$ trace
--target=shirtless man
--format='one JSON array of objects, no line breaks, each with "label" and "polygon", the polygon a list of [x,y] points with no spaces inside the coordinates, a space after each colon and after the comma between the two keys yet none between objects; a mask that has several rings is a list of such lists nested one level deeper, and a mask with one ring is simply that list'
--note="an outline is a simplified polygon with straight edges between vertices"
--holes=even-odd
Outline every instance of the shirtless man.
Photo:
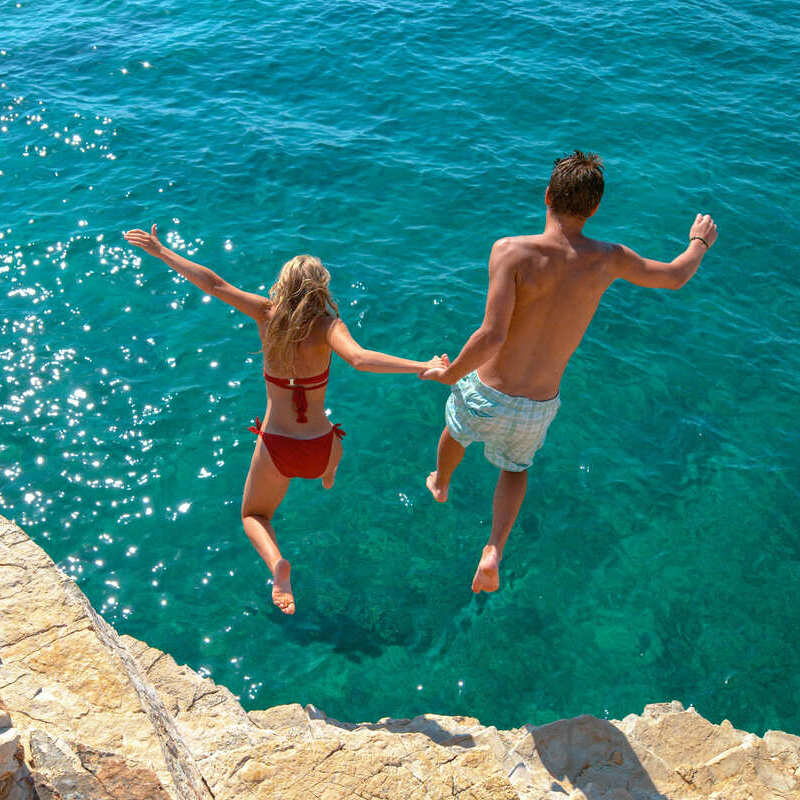
[{"label": "shirtless man", "polygon": [[452,476],[470,442],[483,441],[485,457],[501,470],[494,495],[492,533],[483,551],[471,586],[474,593],[499,589],[499,566],[507,538],[519,512],[527,488],[527,472],[560,405],[559,385],[568,361],[579,344],[607,287],[618,278],[644,287],[679,289],[694,275],[707,250],[717,238],[717,228],[710,216],[698,214],[690,229],[687,249],[668,263],[644,258],[626,246],[589,239],[583,233],[584,224],[597,210],[604,190],[603,167],[598,155],[578,152],[556,161],[545,196],[547,211],[544,232],[539,235],[508,237],[494,242],[489,261],[489,283],[484,320],[449,366],[424,372],[419,377],[438,380],[453,387],[446,406],[446,425],[439,439],[436,470],[425,481],[435,500],[445,503]]}]

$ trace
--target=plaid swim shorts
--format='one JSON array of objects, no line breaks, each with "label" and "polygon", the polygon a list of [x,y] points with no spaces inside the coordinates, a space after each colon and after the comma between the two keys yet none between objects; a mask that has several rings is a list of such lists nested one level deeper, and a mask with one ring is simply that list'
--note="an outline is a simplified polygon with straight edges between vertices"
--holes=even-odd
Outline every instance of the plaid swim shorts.
[{"label": "plaid swim shorts", "polygon": [[524,397],[507,395],[483,383],[475,370],[453,385],[446,406],[445,414],[447,427],[453,438],[465,447],[474,441],[484,442],[484,454],[488,461],[501,469],[516,472],[524,471],[530,467],[536,452],[544,442],[548,427],[556,415],[560,406],[560,395],[546,401],[537,401]]}]

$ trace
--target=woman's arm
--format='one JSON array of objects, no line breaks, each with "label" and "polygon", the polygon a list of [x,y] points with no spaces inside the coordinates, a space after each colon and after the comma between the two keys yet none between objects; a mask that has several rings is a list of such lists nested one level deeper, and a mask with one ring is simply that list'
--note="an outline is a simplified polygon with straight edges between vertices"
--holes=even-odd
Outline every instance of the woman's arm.
[{"label": "woman's arm", "polygon": [[379,352],[364,349],[354,340],[344,322],[337,318],[329,325],[326,336],[327,342],[335,352],[357,370],[380,373],[419,373],[425,370],[446,367],[446,362],[437,356],[427,362],[404,359]]},{"label": "woman's arm", "polygon": [[124,238],[130,243],[142,249],[149,254],[162,260],[169,266],[208,294],[218,298],[258,321],[264,321],[268,301],[265,297],[241,290],[226,281],[210,269],[187,259],[164,246],[157,238],[157,227],[154,223],[149,234],[145,230],[135,229],[124,232]]}]

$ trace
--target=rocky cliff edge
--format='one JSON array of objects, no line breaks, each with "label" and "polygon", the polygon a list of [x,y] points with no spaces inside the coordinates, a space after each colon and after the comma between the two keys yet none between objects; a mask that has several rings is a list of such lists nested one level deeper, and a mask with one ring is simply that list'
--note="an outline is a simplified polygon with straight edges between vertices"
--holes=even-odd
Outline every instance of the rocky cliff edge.
[{"label": "rocky cliff edge", "polygon": [[0,800],[313,800],[445,800],[800,800],[800,737],[771,730],[761,738],[723,723],[715,726],[677,701],[647,705],[642,714],[609,721],[585,716],[511,730],[498,730],[471,718],[426,714],[411,720],[384,719],[374,723],[349,724],[332,719],[313,706],[288,705],[247,713],[229,691],[142,642],[119,634],[98,615],[81,591],[19,527],[0,516]]}]

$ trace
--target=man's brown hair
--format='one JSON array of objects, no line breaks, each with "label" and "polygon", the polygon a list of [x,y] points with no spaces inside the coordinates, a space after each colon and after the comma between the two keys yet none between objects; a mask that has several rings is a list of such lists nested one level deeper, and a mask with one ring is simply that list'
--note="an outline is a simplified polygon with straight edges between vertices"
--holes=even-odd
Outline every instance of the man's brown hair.
[{"label": "man's brown hair", "polygon": [[596,154],[575,150],[572,154],[555,160],[549,184],[550,194],[550,207],[555,212],[585,218],[590,216],[601,200],[604,189],[603,166],[602,159]]}]

